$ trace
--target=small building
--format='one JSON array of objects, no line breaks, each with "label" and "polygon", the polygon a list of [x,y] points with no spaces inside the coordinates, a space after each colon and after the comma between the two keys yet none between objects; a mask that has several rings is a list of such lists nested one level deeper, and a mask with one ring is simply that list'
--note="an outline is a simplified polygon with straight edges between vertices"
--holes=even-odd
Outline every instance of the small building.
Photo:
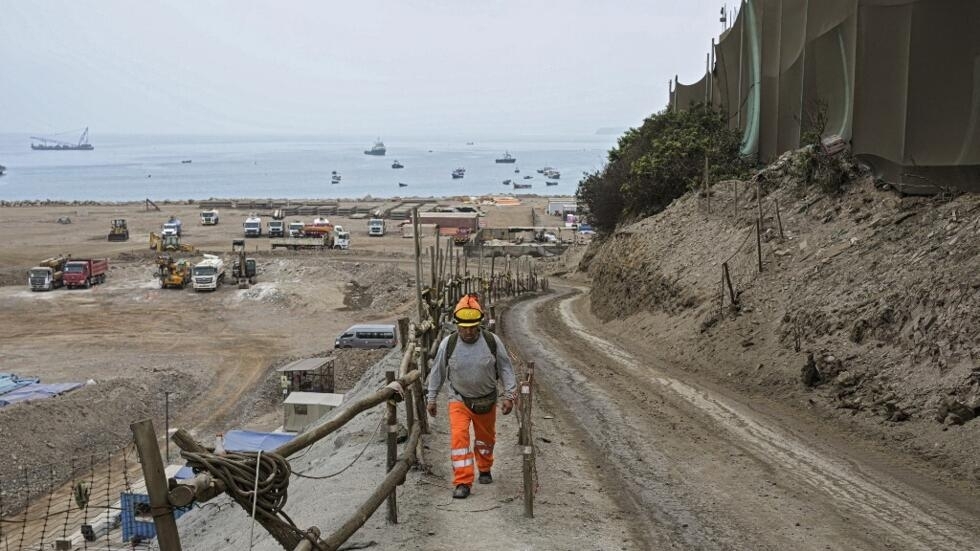
[{"label": "small building", "polygon": [[547,212],[549,215],[560,216],[564,217],[565,214],[570,213],[577,213],[578,211],[577,203],[573,200],[561,200],[556,199],[548,201]]},{"label": "small building", "polygon": [[280,377],[280,388],[284,394],[297,391],[330,393],[334,392],[334,357],[315,357],[294,361],[276,370]]},{"label": "small building", "polygon": [[284,420],[283,431],[288,432],[298,432],[339,406],[343,403],[344,394],[308,392],[291,392],[284,402]]}]

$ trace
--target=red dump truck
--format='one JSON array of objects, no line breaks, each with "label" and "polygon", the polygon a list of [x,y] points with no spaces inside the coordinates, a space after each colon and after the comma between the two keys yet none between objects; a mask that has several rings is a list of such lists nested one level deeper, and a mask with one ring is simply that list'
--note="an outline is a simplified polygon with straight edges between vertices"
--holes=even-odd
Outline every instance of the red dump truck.
[{"label": "red dump truck", "polygon": [[63,278],[64,285],[70,288],[81,287],[88,288],[92,285],[104,282],[109,268],[109,262],[107,258],[100,259],[72,259],[65,264]]}]

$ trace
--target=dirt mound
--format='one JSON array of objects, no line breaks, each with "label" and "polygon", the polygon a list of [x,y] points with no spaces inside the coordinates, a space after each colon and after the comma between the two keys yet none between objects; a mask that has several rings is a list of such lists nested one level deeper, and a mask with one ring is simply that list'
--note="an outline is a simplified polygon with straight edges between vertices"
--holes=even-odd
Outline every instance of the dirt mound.
[{"label": "dirt mound", "polygon": [[[754,186],[743,182],[719,183],[712,191],[709,213],[706,199],[689,193],[662,213],[626,227],[588,252],[581,263],[593,280],[591,297],[594,314],[622,328],[623,336],[655,342],[684,367],[762,395],[811,403],[826,413],[856,421],[855,427],[945,465],[959,473],[980,476],[973,443],[980,432],[980,421],[970,421],[980,410],[980,287],[980,196],[908,198],[876,187],[870,179],[860,180],[839,196],[828,196],[785,181],[784,186],[756,200]],[[764,219],[760,236],[763,271],[758,273],[755,222],[761,203]],[[726,288],[722,265],[727,259],[733,290]],[[947,430],[946,425],[963,424],[962,430]]]}]

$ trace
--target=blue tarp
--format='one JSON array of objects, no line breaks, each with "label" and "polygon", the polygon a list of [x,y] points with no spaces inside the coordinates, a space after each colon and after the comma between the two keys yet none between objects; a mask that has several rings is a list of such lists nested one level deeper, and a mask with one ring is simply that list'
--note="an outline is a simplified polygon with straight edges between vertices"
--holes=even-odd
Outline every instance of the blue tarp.
[{"label": "blue tarp", "polygon": [[[244,430],[233,430],[224,434],[223,444],[226,451],[250,452],[263,451],[271,451],[295,438],[296,434],[263,432]],[[174,475],[175,479],[184,479],[191,478],[195,475],[189,467],[183,467]],[[212,441],[204,444],[211,445]]]},{"label": "blue tarp", "polygon": [[83,383],[52,383],[48,384],[32,383],[0,395],[0,407],[23,401],[30,400],[45,399],[65,393],[83,386]]},{"label": "blue tarp", "polygon": [[20,377],[15,374],[7,373],[0,373],[0,396],[9,392],[28,385],[39,382],[39,378],[29,377]]}]

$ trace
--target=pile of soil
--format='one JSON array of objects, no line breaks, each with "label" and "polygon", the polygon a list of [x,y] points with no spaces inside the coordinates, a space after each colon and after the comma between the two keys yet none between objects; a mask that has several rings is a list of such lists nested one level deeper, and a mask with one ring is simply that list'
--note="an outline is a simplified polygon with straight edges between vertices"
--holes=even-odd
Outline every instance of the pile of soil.
[{"label": "pile of soil", "polygon": [[[866,177],[855,180],[840,196],[822,194],[783,174],[780,187],[764,193],[765,216],[762,235],[763,273],[756,266],[755,227],[758,205],[748,182],[726,182],[713,188],[710,213],[704,197],[688,194],[662,213],[621,228],[613,235],[590,248],[579,265],[592,280],[591,301],[594,314],[620,329],[625,338],[654,342],[677,361],[677,368],[695,371],[751,394],[797,403],[879,441],[929,459],[952,476],[980,479],[980,464],[974,451],[980,428],[980,368],[980,196],[903,197]],[[723,288],[722,261],[729,260],[738,304],[732,306],[728,289]],[[744,196],[734,201],[736,184]],[[778,201],[779,219],[772,206]]]}]

